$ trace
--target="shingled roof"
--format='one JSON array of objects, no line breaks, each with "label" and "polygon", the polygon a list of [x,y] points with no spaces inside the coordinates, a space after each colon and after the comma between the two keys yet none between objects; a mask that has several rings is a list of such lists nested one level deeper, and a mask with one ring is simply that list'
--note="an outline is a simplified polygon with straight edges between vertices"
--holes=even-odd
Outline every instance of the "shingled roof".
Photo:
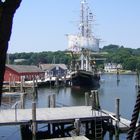
[{"label": "shingled roof", "polygon": [[39,73],[43,72],[45,72],[38,67],[33,65],[7,65],[5,66],[19,73],[30,73],[41,72]]},{"label": "shingled roof", "polygon": [[62,69],[67,70],[67,68],[65,64],[40,64],[40,68],[43,70],[50,70],[57,66],[61,67]]}]

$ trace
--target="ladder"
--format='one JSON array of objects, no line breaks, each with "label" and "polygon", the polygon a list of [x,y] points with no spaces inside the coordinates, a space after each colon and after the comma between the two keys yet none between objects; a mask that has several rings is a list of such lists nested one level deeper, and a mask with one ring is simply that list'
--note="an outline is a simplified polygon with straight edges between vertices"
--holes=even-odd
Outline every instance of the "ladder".
[{"label": "ladder", "polygon": [[95,116],[95,140],[101,140],[103,137],[103,124],[102,120],[103,122],[102,117],[102,113],[98,111],[98,113],[100,113],[101,114],[99,118],[96,118]]}]

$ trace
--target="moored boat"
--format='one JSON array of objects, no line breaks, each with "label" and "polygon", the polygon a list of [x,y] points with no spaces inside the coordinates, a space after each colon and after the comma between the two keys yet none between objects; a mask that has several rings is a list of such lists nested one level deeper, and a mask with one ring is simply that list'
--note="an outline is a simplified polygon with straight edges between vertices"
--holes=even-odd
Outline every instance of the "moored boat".
[{"label": "moored boat", "polygon": [[[69,51],[71,51],[73,57],[75,57],[73,62],[72,63],[72,70],[71,74],[72,86],[87,87],[99,87],[100,76],[99,75],[97,72],[96,66],[95,63],[95,59],[91,58],[91,54],[94,52],[98,52],[99,50],[99,43],[100,39],[96,38],[92,35],[92,29],[91,27],[93,19],[93,16],[91,12],[89,12],[89,8],[87,4],[86,0],[82,0],[81,3],[81,21],[79,25],[80,33],[76,35],[68,35],[68,45]],[[78,55],[79,59],[77,60],[75,59]]]}]

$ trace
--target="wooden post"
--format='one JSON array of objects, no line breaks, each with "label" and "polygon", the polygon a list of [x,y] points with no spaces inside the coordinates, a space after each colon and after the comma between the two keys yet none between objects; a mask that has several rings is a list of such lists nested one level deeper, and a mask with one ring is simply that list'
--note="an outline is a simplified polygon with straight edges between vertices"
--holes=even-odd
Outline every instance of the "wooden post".
[{"label": "wooden post", "polygon": [[35,90],[35,97],[38,98],[38,82],[36,77],[35,79],[35,88],[34,86]]},{"label": "wooden post", "polygon": [[55,99],[56,101],[55,96],[55,94],[51,95],[49,95],[48,98],[48,107],[55,108],[56,104]]},{"label": "wooden post", "polygon": [[48,97],[48,106],[50,109],[50,94]]},{"label": "wooden post", "polygon": [[85,122],[85,133],[87,137],[89,134],[89,126],[88,122],[89,121]]},{"label": "wooden post", "polygon": [[98,92],[99,91],[95,90],[95,98],[96,96],[95,102],[96,104],[95,105],[97,109],[100,109],[100,105]]},{"label": "wooden post", "polygon": [[66,75],[64,75],[64,85],[65,87],[67,83],[66,80]]},{"label": "wooden post", "polygon": [[11,75],[10,73],[9,80],[9,92],[11,92]]},{"label": "wooden post", "polygon": [[74,125],[76,129],[76,135],[79,136],[80,134],[80,120],[79,119],[75,119]]},{"label": "wooden post", "polygon": [[117,67],[117,86],[119,86],[120,78],[119,74],[120,75],[119,73],[119,69]]},{"label": "wooden post", "polygon": [[30,128],[28,127],[31,127],[27,124],[22,124],[20,125],[21,139],[24,140],[31,140],[32,138],[32,136],[30,132],[31,132]]},{"label": "wooden post", "polygon": [[89,93],[87,92],[85,92],[85,106],[89,106]]},{"label": "wooden post", "polygon": [[96,97],[95,99],[95,93],[93,89],[91,92],[91,100],[92,108],[92,112],[95,108],[96,110],[96,99],[95,101]]},{"label": "wooden post", "polygon": [[116,117],[119,121],[120,119],[120,99],[118,97],[116,100]]},{"label": "wooden post", "polygon": [[109,140],[113,140],[113,133],[109,132]]},{"label": "wooden post", "polygon": [[119,127],[120,113],[120,99],[117,98],[116,101],[116,108],[115,106],[116,110],[116,117],[117,119],[115,129],[115,140],[119,140]]},{"label": "wooden post", "polygon": [[21,76],[21,80],[20,87],[20,91],[23,92],[23,76]]},{"label": "wooden post", "polygon": [[37,97],[37,87],[35,82],[35,78],[33,78],[33,99],[34,101]]},{"label": "wooden post", "polygon": [[20,96],[21,105],[21,109],[24,109],[25,107],[25,102],[24,97],[24,93],[21,93]]},{"label": "wooden post", "polygon": [[13,77],[13,85],[16,86],[15,81],[15,77]]},{"label": "wooden post", "polygon": [[59,77],[57,76],[55,80],[55,86],[58,87],[59,85]]},{"label": "wooden post", "polygon": [[33,102],[32,105],[32,140],[36,140],[36,132],[37,128],[36,119],[36,102]]},{"label": "wooden post", "polygon": [[50,82],[49,80],[50,84],[50,88],[51,88],[52,82],[52,77],[50,75]]},{"label": "wooden post", "polygon": [[[113,131],[109,131],[109,140],[113,140]],[[110,118],[108,123],[111,125],[113,125],[113,123],[112,118],[111,120]]]}]

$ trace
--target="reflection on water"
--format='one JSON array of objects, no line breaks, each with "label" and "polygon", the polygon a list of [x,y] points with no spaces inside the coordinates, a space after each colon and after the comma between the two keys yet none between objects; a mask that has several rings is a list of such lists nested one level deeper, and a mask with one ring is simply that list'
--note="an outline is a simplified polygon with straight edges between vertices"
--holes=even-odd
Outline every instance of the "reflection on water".
[{"label": "reflection on water", "polygon": [[[101,76],[102,79],[100,87],[98,90],[99,92],[99,96],[101,107],[102,108],[111,111],[115,112],[115,102],[116,98],[120,98],[120,108],[121,116],[126,118],[131,119],[131,116],[136,98],[137,94],[136,87],[135,89],[136,81],[136,76],[134,75],[119,75],[119,79],[118,81],[116,75],[106,74]],[[59,88],[42,88],[38,89],[38,98],[36,99],[37,105],[37,107],[48,107],[48,96],[52,94],[56,94],[56,105],[59,106],[70,106],[85,105],[85,92],[90,92],[90,89],[82,89],[67,87],[63,87]],[[10,137],[10,140],[20,139],[20,135],[19,128],[18,126],[11,127],[13,126],[7,127],[8,126],[4,127],[0,127],[0,139],[4,140],[6,139],[8,140]],[[31,108],[32,99],[32,95],[31,93],[26,95],[25,100],[25,108]],[[3,103],[4,104],[10,103],[11,106],[15,101],[19,100],[20,99],[16,97],[13,97],[10,100],[8,96]],[[125,139],[125,135],[122,135],[120,140]],[[13,134],[13,136],[10,135]]]}]

